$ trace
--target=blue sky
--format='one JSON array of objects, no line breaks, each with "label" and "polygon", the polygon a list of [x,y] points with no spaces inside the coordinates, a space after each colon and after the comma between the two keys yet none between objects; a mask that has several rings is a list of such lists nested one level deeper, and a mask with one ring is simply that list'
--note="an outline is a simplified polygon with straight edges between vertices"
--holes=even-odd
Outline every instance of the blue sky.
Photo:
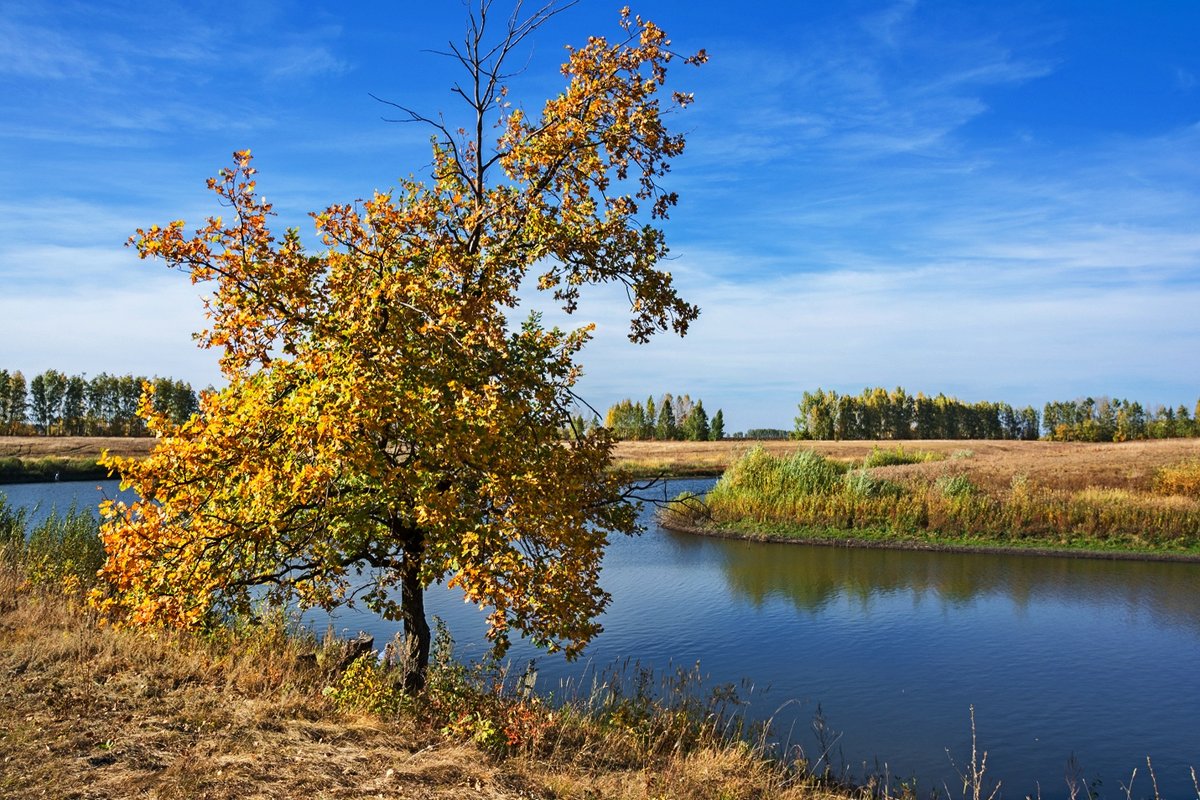
[{"label": "blue sky", "polygon": [[[598,339],[584,352],[583,395],[599,409],[623,397],[686,391],[725,411],[729,429],[790,426],[802,390],[819,386],[850,393],[875,385],[1024,404],[1102,394],[1192,407],[1200,392],[1200,11],[1193,2],[763,2],[740,4],[657,0],[632,7],[666,29],[681,52],[706,47],[712,59],[701,71],[678,66],[674,81],[698,100],[675,120],[690,141],[671,178],[682,199],[667,226],[675,281],[703,313],[684,340],[665,335],[640,348],[626,342],[620,296],[595,292],[577,317],[599,323]],[[263,192],[280,210],[280,225],[307,226],[306,212],[365,196],[428,168],[427,130],[380,121],[388,112],[370,93],[455,119],[454,64],[428,52],[462,35],[461,3],[44,3],[3,1],[0,25],[0,368],[162,374],[204,385],[217,380],[214,354],[195,349],[189,334],[203,325],[196,288],[160,264],[139,261],[122,243],[136,227],[178,218],[198,222],[215,208],[203,186],[236,148],[254,150]],[[558,89],[562,45],[616,32],[617,4],[585,0],[540,30],[512,91],[531,110]]]}]

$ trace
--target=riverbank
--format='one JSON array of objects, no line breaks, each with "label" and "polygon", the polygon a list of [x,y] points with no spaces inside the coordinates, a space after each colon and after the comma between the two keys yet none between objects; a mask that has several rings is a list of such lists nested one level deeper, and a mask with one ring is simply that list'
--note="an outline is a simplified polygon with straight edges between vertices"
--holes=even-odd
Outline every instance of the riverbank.
[{"label": "riverbank", "polygon": [[1069,558],[1093,558],[1113,560],[1180,562],[1200,562],[1200,548],[1185,552],[1166,552],[1150,550],[1110,549],[1092,549],[1083,543],[1074,548],[1048,541],[1031,540],[1018,544],[1003,545],[980,538],[951,539],[940,535],[922,539],[900,536],[884,528],[847,530],[830,528],[728,523],[722,524],[697,524],[691,519],[666,513],[659,516],[659,525],[670,531],[692,535],[760,542],[785,543],[837,547],[947,553],[1046,556]]},{"label": "riverbank", "polygon": [[0,484],[38,482],[85,480],[97,480],[109,477],[109,470],[98,463],[101,453],[106,450],[116,455],[128,457],[144,457],[150,453],[157,441],[151,437],[70,437],[48,436],[0,436]]},{"label": "riverbank", "polygon": [[52,520],[27,537],[22,514],[0,506],[0,797],[349,798],[608,798],[847,800],[853,795],[824,787],[793,766],[770,759],[724,693],[701,694],[693,684],[644,685],[643,675],[630,675],[629,684],[599,685],[579,700],[554,706],[518,688],[492,665],[468,666],[453,661],[450,641],[440,638],[425,693],[407,698],[396,690],[396,673],[373,652],[359,658],[348,642],[308,633],[277,612],[229,622],[203,634],[115,629],[102,623],[81,601],[95,579],[95,519],[85,514]]},{"label": "riverbank", "polygon": [[703,501],[678,504],[663,514],[663,525],[700,534],[859,547],[1038,554],[1165,560],[1200,560],[1200,460],[1196,441],[1062,446],[1057,443],[1003,443],[982,456],[972,448],[946,452],[920,442],[868,452],[862,459],[834,459],[821,454],[820,448],[799,448],[783,455],[756,447],[729,468]]}]

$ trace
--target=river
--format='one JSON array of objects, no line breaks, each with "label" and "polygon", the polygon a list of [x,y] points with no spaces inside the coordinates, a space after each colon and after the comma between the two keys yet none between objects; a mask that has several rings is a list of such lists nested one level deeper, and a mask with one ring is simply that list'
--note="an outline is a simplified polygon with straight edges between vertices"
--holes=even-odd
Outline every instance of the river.
[{"label": "river", "polygon": [[[518,642],[510,653],[516,665],[537,657],[540,689],[549,690],[625,660],[666,672],[698,665],[707,685],[738,684],[752,716],[772,719],[779,740],[816,758],[822,750],[811,724],[819,709],[826,723],[830,765],[855,777],[884,768],[895,780],[915,777],[922,793],[934,787],[961,797],[959,775],[970,763],[972,706],[980,751],[987,750],[987,783],[1000,782],[1003,797],[1066,798],[1068,765],[1103,797],[1122,799],[1135,767],[1132,798],[1154,796],[1146,759],[1152,760],[1162,798],[1196,798],[1189,767],[1200,769],[1200,564],[866,550],[721,540],[668,532],[653,524],[652,509],[646,509],[646,534],[610,544],[601,580],[614,599],[602,620],[605,630],[574,665]],[[446,620],[463,658],[484,653],[482,613],[448,590],[434,586],[427,601],[429,612]],[[65,506],[98,500],[95,483],[0,486],[13,505]],[[314,627],[373,633],[381,647],[396,627],[356,610],[342,610],[329,619],[310,614]],[[667,493],[705,490],[712,481],[671,481]],[[115,494],[116,482],[103,482],[104,492]]]}]

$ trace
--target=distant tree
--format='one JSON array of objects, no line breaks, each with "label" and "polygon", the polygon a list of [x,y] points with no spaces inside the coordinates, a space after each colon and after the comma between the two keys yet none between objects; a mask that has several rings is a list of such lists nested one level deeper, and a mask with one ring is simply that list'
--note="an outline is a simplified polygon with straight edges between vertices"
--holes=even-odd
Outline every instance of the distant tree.
[{"label": "distant tree", "polygon": [[674,414],[674,406],[670,394],[666,394],[661,404],[655,430],[655,438],[661,441],[667,441],[676,439],[678,434],[677,424]]},{"label": "distant tree", "polygon": [[686,421],[691,414],[695,405],[688,394],[676,395],[672,398],[673,410],[673,415],[676,422],[675,437],[676,440],[682,440],[687,438],[684,428]]},{"label": "distant tree", "polygon": [[655,402],[652,395],[647,397],[646,404],[644,409],[643,428],[641,438],[648,440],[656,438],[657,411]]},{"label": "distant tree", "polygon": [[5,369],[0,369],[0,435],[9,433],[8,429],[12,392],[12,388],[10,383],[11,377],[9,372]]},{"label": "distant tree", "polygon": [[64,434],[63,426],[64,412],[64,402],[68,385],[68,377],[58,370],[50,369],[44,373],[46,400],[51,412],[50,429],[48,433]]},{"label": "distant tree", "polygon": [[644,411],[640,403],[634,403],[627,398],[610,407],[606,414],[604,426],[610,430],[616,438],[624,440],[636,440],[645,438],[644,433],[646,426]]},{"label": "distant tree", "polygon": [[766,428],[755,428],[747,430],[744,434],[744,438],[748,439],[769,440],[778,440],[790,438],[790,432],[782,429]]},{"label": "distant tree", "polygon": [[81,376],[70,376],[67,380],[67,384],[63,404],[63,422],[64,432],[73,436],[84,435],[86,431],[85,422],[86,413],[85,408],[86,380]]},{"label": "distant tree", "polygon": [[199,408],[197,395],[188,383],[168,378],[155,378],[151,383],[153,389],[154,407],[156,411],[167,416],[175,424],[180,425],[187,421]]},{"label": "distant tree", "polygon": [[44,374],[38,374],[31,379],[29,387],[30,405],[30,411],[35,429],[39,434],[46,434],[50,432],[50,427],[53,420],[53,410],[50,405],[46,387],[46,380]]},{"label": "distant tree", "polygon": [[1175,415],[1175,427],[1174,436],[1181,438],[1190,437],[1195,435],[1193,421],[1186,406],[1181,404],[1176,408]]},{"label": "distant tree", "polygon": [[719,441],[725,438],[725,424],[722,409],[718,409],[711,420],[710,429],[710,440],[715,441]]},{"label": "distant tree", "polygon": [[838,396],[836,392],[826,392],[818,387],[814,392],[804,391],[798,409],[799,413],[795,420],[795,438],[826,440],[835,438],[836,419],[838,410]]},{"label": "distant tree", "polygon": [[708,441],[711,430],[707,414],[703,407],[702,401],[697,401],[681,425],[683,436],[688,441]]},{"label": "distant tree", "polygon": [[7,433],[12,434],[18,434],[25,430],[25,423],[28,406],[28,386],[24,376],[20,370],[16,370],[8,377],[8,394],[6,418],[3,422]]},{"label": "distant tree", "polygon": [[1020,434],[1019,438],[1023,440],[1037,440],[1040,436],[1040,422],[1037,410],[1031,406],[1027,406],[1020,410]]}]

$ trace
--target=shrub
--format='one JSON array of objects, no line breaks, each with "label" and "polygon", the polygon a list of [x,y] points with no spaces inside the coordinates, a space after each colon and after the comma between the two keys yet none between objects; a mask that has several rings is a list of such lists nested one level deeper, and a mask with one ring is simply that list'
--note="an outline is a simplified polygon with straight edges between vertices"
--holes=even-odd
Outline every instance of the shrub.
[{"label": "shrub", "polygon": [[843,477],[843,485],[846,491],[856,496],[864,498],[889,497],[899,497],[902,490],[900,486],[894,482],[873,477],[866,469],[848,471]]},{"label": "shrub", "polygon": [[873,446],[871,453],[865,457],[863,464],[864,468],[923,463],[945,459],[945,455],[931,451],[907,451],[899,445],[889,450]]},{"label": "shrub", "polygon": [[781,462],[781,474],[786,493],[790,495],[803,494],[823,494],[833,491],[838,485],[845,468],[810,450],[800,450]]},{"label": "shrub", "polygon": [[396,675],[385,665],[380,663],[375,652],[369,652],[355,659],[337,679],[333,686],[326,687],[322,693],[341,710],[359,711],[382,715],[395,713],[399,708],[403,696],[397,685]]},{"label": "shrub", "polygon": [[0,496],[0,562],[15,564],[21,559],[24,553],[25,537],[27,526],[27,513],[25,509],[14,509],[10,507],[2,496]]},{"label": "shrub", "polygon": [[22,560],[31,582],[47,585],[57,585],[66,590],[88,589],[95,584],[97,572],[106,560],[103,545],[99,537],[99,522],[92,514],[72,506],[65,515],[54,512],[31,531],[25,544]]},{"label": "shrub", "polygon": [[1181,463],[1177,465],[1160,468],[1155,478],[1154,489],[1157,493],[1169,495],[1180,495],[1200,499],[1200,460]]},{"label": "shrub", "polygon": [[959,474],[960,475],[942,475],[937,480],[935,486],[942,496],[950,499],[965,498],[972,496],[976,491],[975,487],[967,476]]}]

